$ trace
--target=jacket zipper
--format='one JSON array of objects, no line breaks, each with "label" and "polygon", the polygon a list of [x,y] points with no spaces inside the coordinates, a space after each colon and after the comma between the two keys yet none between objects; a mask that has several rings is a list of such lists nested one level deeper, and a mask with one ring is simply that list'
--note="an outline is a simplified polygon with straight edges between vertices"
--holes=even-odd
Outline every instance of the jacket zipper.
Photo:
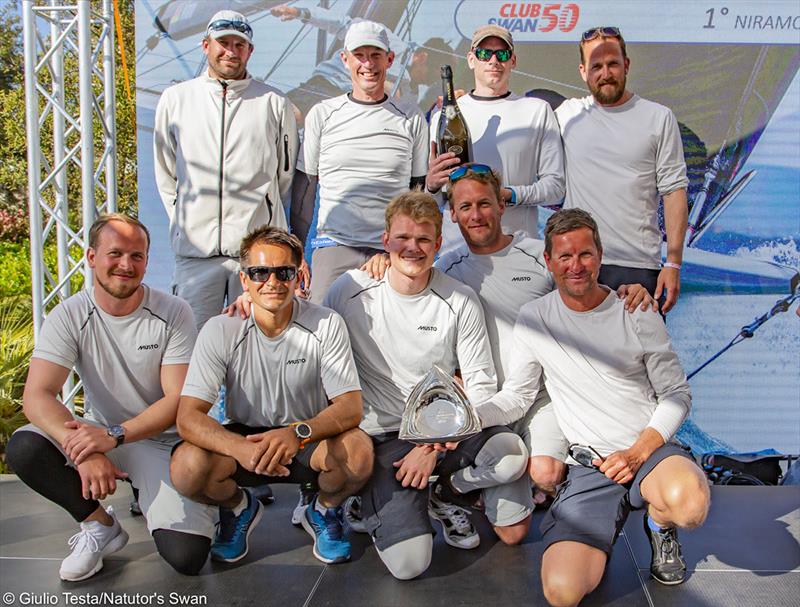
[{"label": "jacket zipper", "polygon": [[284,144],[284,172],[288,172],[290,167],[289,158],[288,154],[289,154],[288,134],[284,134],[283,138]]},{"label": "jacket zipper", "polygon": [[220,137],[219,164],[218,208],[218,254],[222,255],[222,233],[223,211],[223,190],[224,168],[225,132],[225,122],[227,91],[228,83],[220,80],[219,82],[222,88],[222,105],[221,114]]}]

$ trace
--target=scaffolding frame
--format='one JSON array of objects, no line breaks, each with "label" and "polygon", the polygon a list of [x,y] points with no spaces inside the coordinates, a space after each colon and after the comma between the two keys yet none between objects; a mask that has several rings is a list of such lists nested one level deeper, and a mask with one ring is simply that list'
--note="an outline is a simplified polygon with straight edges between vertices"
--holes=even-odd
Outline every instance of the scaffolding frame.
[{"label": "scaffolding frame", "polygon": [[[46,1],[22,0],[23,42],[28,175],[28,195],[34,340],[38,341],[45,315],[53,306],[71,295],[70,279],[78,273],[83,274],[85,286],[91,284],[92,273],[85,259],[91,225],[99,213],[117,211],[117,166],[116,153],[114,23],[113,0],[52,0]],[[70,206],[68,192],[78,189],[77,183],[69,183],[68,168],[74,165],[80,169],[80,213]],[[44,248],[55,240],[57,253],[55,274],[46,265]],[[70,404],[81,385],[70,377],[63,390],[63,403]],[[77,81],[66,77],[65,65],[71,69],[77,65]]]}]

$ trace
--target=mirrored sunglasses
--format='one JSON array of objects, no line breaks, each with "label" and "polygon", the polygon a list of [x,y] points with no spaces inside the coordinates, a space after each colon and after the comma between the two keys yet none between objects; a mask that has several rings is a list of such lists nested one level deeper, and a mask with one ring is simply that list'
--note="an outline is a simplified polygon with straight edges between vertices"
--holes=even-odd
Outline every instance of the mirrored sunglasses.
[{"label": "mirrored sunglasses", "polygon": [[273,272],[279,281],[289,281],[294,279],[297,275],[297,268],[293,266],[280,266],[276,267],[260,266],[252,266],[243,269],[243,272],[252,280],[256,282],[267,282]]},{"label": "mirrored sunglasses", "polygon": [[592,463],[595,459],[603,461],[605,459],[592,447],[574,443],[569,445],[568,454],[577,462],[582,466],[589,468],[597,469],[597,467]]},{"label": "mirrored sunglasses", "polygon": [[240,32],[244,34],[249,38],[252,38],[252,29],[250,25],[242,21],[235,21],[223,19],[224,20],[217,20],[209,24],[207,29],[209,32],[214,31],[219,31],[232,30]]},{"label": "mirrored sunglasses", "polygon": [[502,63],[506,62],[511,58],[513,51],[509,49],[491,49],[480,47],[476,47],[473,51],[476,57],[479,61],[486,62],[490,61],[493,55],[497,56],[498,61]]},{"label": "mirrored sunglasses", "polygon": [[469,172],[480,175],[489,174],[493,171],[488,165],[480,164],[470,163],[459,166],[449,174],[449,179],[451,183],[455,183],[460,179],[466,176]]},{"label": "mirrored sunglasses", "polygon": [[610,26],[604,26],[602,27],[596,27],[586,30],[582,35],[582,41],[587,42],[595,39],[599,37],[612,37],[621,38],[621,33],[618,27]]}]

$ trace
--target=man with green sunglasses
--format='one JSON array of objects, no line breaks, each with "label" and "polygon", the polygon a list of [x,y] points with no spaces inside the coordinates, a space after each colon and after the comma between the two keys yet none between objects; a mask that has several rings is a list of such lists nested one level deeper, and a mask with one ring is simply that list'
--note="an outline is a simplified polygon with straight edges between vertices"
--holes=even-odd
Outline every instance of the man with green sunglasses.
[{"label": "man with green sunglasses", "polygon": [[[494,167],[500,172],[504,186],[500,193],[507,208],[502,221],[504,230],[510,234],[521,230],[534,237],[538,234],[538,204],[557,204],[564,197],[564,170],[561,140],[553,111],[547,103],[539,99],[516,95],[509,88],[511,74],[516,64],[513,38],[509,31],[497,25],[486,25],[475,30],[467,60],[474,77],[474,90],[458,99],[458,105],[467,123],[472,139],[473,161]],[[428,191],[437,192],[446,185],[451,172],[459,163],[451,152],[437,156],[433,144],[426,183]],[[451,250],[464,242],[455,224],[445,222],[443,251]],[[435,139],[439,118],[438,113],[431,117],[431,140]]]}]

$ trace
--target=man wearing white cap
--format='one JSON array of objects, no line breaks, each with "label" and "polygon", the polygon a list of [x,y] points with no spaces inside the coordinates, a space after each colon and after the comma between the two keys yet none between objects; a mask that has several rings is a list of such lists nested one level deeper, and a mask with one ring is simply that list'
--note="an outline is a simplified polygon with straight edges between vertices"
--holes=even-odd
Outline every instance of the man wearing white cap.
[{"label": "man wearing white cap", "polygon": [[394,59],[384,25],[369,21],[360,21],[350,25],[340,57],[351,75],[352,92],[320,102],[311,109],[305,121],[305,132],[292,194],[291,223],[293,232],[305,242],[313,216],[317,181],[320,185],[317,236],[313,241],[311,298],[314,303],[321,303],[329,286],[345,271],[359,267],[382,248],[385,209],[391,199],[412,187],[423,185],[427,169],[427,127],[424,117],[416,106],[402,100],[390,99],[385,90],[386,74]]},{"label": "man wearing white cap", "polygon": [[241,293],[238,258],[240,241],[251,229],[265,224],[287,227],[284,201],[288,202],[298,146],[297,128],[291,106],[284,97],[262,82],[253,79],[246,68],[253,50],[252,29],[245,16],[235,11],[224,10],[216,13],[209,22],[201,45],[208,61],[208,71],[197,78],[173,86],[164,91],[157,107],[154,134],[155,173],[160,194],[170,221],[171,242],[175,255],[174,292],[189,302],[199,327]]},{"label": "man wearing white cap", "polygon": [[[501,193],[506,210],[502,220],[504,231],[511,234],[519,230],[534,238],[538,235],[538,205],[559,203],[565,192],[565,181],[562,144],[557,122],[550,106],[543,100],[513,94],[508,86],[516,61],[512,34],[506,29],[496,25],[485,25],[475,30],[467,57],[468,64],[474,75],[475,87],[470,93],[459,98],[457,103],[469,127],[472,143],[473,161],[493,167],[501,174],[503,186]],[[438,192],[447,182],[449,173],[460,163],[454,154],[447,153],[437,156],[433,149],[427,179],[427,191]],[[464,242],[455,223],[445,222],[443,251],[450,250]],[[431,117],[431,131],[433,139],[438,129],[439,113]]]}]

